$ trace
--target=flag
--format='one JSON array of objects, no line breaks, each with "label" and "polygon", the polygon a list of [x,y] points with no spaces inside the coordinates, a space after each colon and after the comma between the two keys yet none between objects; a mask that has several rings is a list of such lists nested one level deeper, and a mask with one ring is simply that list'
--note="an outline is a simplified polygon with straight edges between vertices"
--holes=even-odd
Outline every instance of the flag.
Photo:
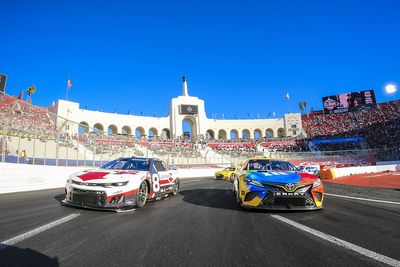
[{"label": "flag", "polygon": [[289,93],[286,93],[284,97],[285,97],[286,100],[289,100],[290,98]]},{"label": "flag", "polygon": [[71,89],[72,85],[72,81],[71,78],[68,78],[67,87],[69,89]]}]

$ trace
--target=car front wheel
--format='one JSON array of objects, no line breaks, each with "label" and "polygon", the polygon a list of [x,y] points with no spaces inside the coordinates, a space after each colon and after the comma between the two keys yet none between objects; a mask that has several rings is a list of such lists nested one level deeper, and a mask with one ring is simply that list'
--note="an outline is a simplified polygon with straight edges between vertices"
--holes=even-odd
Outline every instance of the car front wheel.
[{"label": "car front wheel", "polygon": [[137,195],[136,207],[140,208],[144,206],[145,206],[147,200],[148,194],[148,187],[146,182],[144,181],[142,181],[139,187]]},{"label": "car front wheel", "polygon": [[172,193],[174,195],[176,195],[178,193],[179,185],[180,182],[179,179],[176,179],[176,180],[173,186]]},{"label": "car front wheel", "polygon": [[238,178],[236,177],[233,181],[234,187],[234,191],[237,204],[240,205],[242,204],[240,197],[240,188]]}]

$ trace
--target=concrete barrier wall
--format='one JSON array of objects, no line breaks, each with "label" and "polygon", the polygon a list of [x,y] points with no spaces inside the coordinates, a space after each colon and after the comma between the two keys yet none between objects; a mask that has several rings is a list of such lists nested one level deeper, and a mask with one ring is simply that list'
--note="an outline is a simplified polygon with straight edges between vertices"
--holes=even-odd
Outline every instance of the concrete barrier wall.
[{"label": "concrete barrier wall", "polygon": [[373,173],[388,171],[398,171],[400,166],[392,164],[393,165],[389,165],[369,166],[356,167],[338,168],[332,168],[331,170],[333,175],[333,179],[337,178],[356,174]]},{"label": "concrete barrier wall", "polygon": [[[62,167],[38,165],[19,164],[5,163],[0,163],[0,194],[5,193],[29,191],[64,187],[69,175],[79,170],[86,169],[82,167]],[[223,168],[209,168],[207,169],[185,169],[179,170],[179,177],[183,179],[188,178],[208,177],[213,176],[216,171]]]}]

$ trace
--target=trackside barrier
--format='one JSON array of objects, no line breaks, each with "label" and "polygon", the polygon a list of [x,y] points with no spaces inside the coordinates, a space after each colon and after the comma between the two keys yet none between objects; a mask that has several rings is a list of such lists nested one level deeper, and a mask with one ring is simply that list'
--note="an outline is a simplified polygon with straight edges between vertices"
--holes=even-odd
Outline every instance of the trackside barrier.
[{"label": "trackside barrier", "polygon": [[[22,164],[0,163],[0,193],[7,193],[29,191],[64,187],[69,175],[77,171],[89,168],[79,167],[64,167],[56,166],[36,165]],[[224,169],[222,168],[198,168],[194,169],[179,169],[179,179],[192,178],[209,177],[214,175],[215,172]]]},{"label": "trackside barrier", "polygon": [[336,179],[335,173],[334,172],[334,168],[330,167],[332,168],[324,168],[320,170],[320,177],[323,179]]},{"label": "trackside barrier", "polygon": [[372,173],[376,173],[390,171],[400,171],[400,164],[393,164],[391,165],[367,166],[353,167],[341,168],[337,168],[321,169],[320,174],[321,174],[321,178],[326,179],[335,179],[341,177],[353,175],[358,174]]}]

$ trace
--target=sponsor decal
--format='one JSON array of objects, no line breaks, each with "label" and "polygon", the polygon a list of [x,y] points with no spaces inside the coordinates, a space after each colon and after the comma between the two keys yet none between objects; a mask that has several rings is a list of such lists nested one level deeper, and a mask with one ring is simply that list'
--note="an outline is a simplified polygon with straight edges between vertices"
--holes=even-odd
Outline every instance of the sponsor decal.
[{"label": "sponsor decal", "polygon": [[305,194],[306,193],[296,192],[292,193],[284,192],[276,192],[275,191],[274,196],[304,196]]},{"label": "sponsor decal", "polygon": [[90,172],[77,176],[78,177],[84,181],[98,179],[104,179],[104,176],[108,175],[110,173],[106,172]]},{"label": "sponsor decal", "polygon": [[125,203],[127,205],[133,205],[134,203],[134,201],[130,199],[131,200],[126,200]]}]

